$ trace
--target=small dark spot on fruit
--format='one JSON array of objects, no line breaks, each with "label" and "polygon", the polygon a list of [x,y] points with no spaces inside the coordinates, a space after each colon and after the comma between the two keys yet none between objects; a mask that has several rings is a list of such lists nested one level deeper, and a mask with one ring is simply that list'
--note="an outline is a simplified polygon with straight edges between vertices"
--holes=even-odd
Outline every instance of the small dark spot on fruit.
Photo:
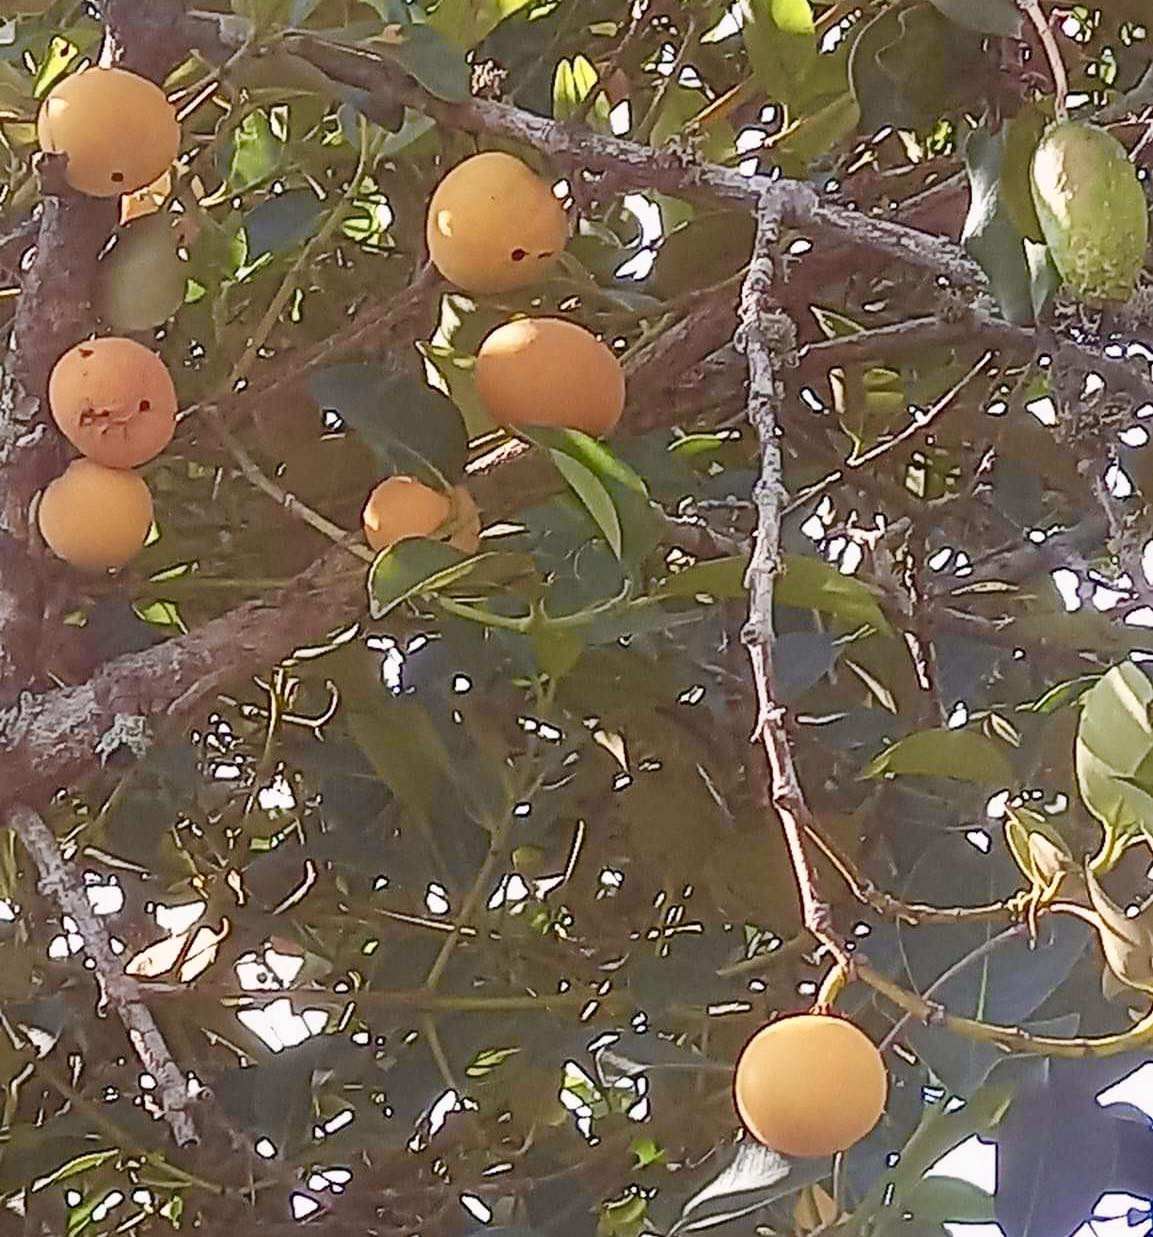
[{"label": "small dark spot on fruit", "polygon": [[89,348],[80,348],[79,355],[83,358],[88,358],[92,356],[94,350]]},{"label": "small dark spot on fruit", "polygon": [[139,402],[138,409],[139,411],[144,412],[150,411],[151,407],[150,400],[144,399]]},{"label": "small dark spot on fruit", "polygon": [[110,174],[111,181],[115,184],[123,183],[125,179],[124,173],[117,171],[115,171]]},{"label": "small dark spot on fruit", "polygon": [[548,259],[555,255],[553,251],[545,251],[538,253],[538,259],[543,260]]},{"label": "small dark spot on fruit", "polygon": [[528,257],[528,252],[522,248],[517,248],[512,250],[511,255],[511,259],[515,262],[520,262]]}]

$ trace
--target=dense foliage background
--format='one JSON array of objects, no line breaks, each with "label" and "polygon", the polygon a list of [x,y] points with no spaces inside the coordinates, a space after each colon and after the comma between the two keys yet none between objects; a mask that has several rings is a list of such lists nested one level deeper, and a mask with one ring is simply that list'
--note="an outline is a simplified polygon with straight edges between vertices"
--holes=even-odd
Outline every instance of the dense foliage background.
[{"label": "dense foliage background", "polygon": [[[1052,1199],[1088,1164],[1041,1234],[1073,1229],[1107,1185],[1140,1186],[1090,1097],[1139,1062],[1153,972],[1149,894],[1153,687],[1139,666],[1153,616],[1146,554],[1150,296],[1101,312],[1062,296],[1034,229],[1025,169],[1055,98],[1049,67],[1014,0],[637,0],[233,0],[200,9],[104,4],[117,56],[165,80],[185,133],[165,210],[181,213],[188,292],[158,340],[187,408],[174,445],[148,469],[160,533],[128,571],[93,581],[36,552],[0,562],[8,605],[0,734],[5,806],[23,798],[47,820],[181,1070],[196,1078],[198,1144],[176,1148],[113,1002],[97,1002],[90,941],[10,829],[0,837],[0,1231],[60,1234],[315,1228],[326,1233],[672,1234],[725,1223],[735,1231],[941,1234],[943,1222],[990,1219],[994,1203],[972,1185],[923,1173],[948,1149],[995,1127],[1018,1087],[1034,1098],[1004,1119],[1006,1224],[1022,1191]],[[733,341],[756,215],[706,164],[805,180],[820,204],[785,230],[777,295],[792,321],[781,406],[785,556],[776,587],[775,683],[813,823],[806,840],[837,932],[867,962],[836,1004],[886,1047],[893,1092],[883,1125],[834,1164],[759,1156],[738,1140],[729,1081],[739,1047],[770,1014],[809,1006],[830,964],[799,920],[796,884],[775,816],[742,633],[759,451],[745,420],[746,363]],[[0,306],[15,328],[1,413],[7,538],[54,465],[15,441],[55,356],[90,329],[95,259],[117,220],[40,182],[32,169],[36,99],[100,48],[105,28],[90,4],[0,4],[0,181],[7,285]],[[488,147],[513,150],[567,190],[575,234],[556,277],[523,293],[472,300],[425,268],[424,203],[446,168]],[[494,432],[471,386],[470,361],[488,329],[527,309],[569,315],[613,342],[630,377],[626,420],[607,446],[559,433],[526,450]],[[1097,116],[1146,165],[1152,97],[1147,4],[1113,0],[1101,7],[1045,3],[1079,116]],[[415,541],[367,565],[333,543],[387,472],[430,470],[471,485],[489,528],[478,557]]]}]

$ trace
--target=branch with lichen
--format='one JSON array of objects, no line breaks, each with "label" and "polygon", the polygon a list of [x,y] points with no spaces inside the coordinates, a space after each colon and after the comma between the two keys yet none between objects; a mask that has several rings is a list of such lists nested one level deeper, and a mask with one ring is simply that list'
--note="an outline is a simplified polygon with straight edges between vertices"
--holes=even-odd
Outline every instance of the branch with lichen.
[{"label": "branch with lichen", "polygon": [[795,349],[795,326],[777,304],[774,293],[777,270],[775,249],[790,190],[782,187],[767,187],[758,205],[754,249],[741,293],[739,346],[747,356],[749,373],[748,418],[759,443],[760,472],[753,490],[758,522],[746,580],[749,596],[749,614],[742,636],[750,657],[758,711],[752,738],[763,745],[769,765],[771,799],[782,825],[800,899],[803,925],[843,968],[848,965],[849,952],[832,925],[830,906],[821,895],[805,842],[805,832],[812,818],[793,759],[782,707],[775,700],[773,655],[775,642],[773,603],[775,579],[780,569],[782,513],[787,496],[783,485],[779,411],[784,390],[779,375],[788,354]]},{"label": "branch with lichen", "polygon": [[155,1081],[155,1097],[178,1146],[188,1146],[198,1141],[187,1080],[177,1065],[135,981],[127,975],[113,951],[108,931],[93,909],[79,873],[62,857],[56,838],[38,813],[24,806],[16,806],[8,815],[8,823],[20,840],[39,873],[38,886],[42,894],[74,921],[97,979],[101,1004],[110,1007],[121,1023],[142,1066]]}]

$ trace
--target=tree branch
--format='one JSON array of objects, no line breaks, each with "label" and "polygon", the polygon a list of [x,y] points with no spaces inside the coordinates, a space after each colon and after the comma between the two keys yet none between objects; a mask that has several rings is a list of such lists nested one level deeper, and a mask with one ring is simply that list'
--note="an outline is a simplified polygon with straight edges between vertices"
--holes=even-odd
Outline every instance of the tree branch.
[{"label": "tree branch", "polygon": [[124,971],[113,950],[104,924],[94,911],[78,873],[61,856],[57,840],[39,814],[21,804],[8,813],[8,824],[16,832],[38,871],[40,891],[74,921],[92,963],[101,996],[101,1004],[108,1004],[118,1017],[144,1069],[156,1081],[155,1093],[166,1121],[178,1146],[188,1146],[198,1141],[188,1086],[136,984]]},{"label": "tree branch", "polygon": [[657,148],[541,117],[514,106],[478,99],[452,104],[435,98],[388,61],[358,48],[343,47],[308,35],[291,35],[280,45],[336,80],[369,93],[366,108],[402,104],[422,112],[454,129],[486,133],[525,143],[583,171],[601,174],[611,182],[614,193],[620,188],[649,188],[692,197],[707,196],[754,207],[768,187],[788,190],[782,221],[813,230],[888,256],[949,280],[958,287],[973,288],[984,285],[979,268],[953,241],[903,225],[875,218],[838,204],[820,202],[812,188],[803,182],[744,175],[739,171],[699,160],[672,146]]},{"label": "tree branch", "polygon": [[780,818],[799,893],[803,924],[843,967],[850,961],[847,949],[832,927],[830,907],[818,892],[817,879],[805,847],[805,828],[813,821],[792,756],[782,707],[775,702],[773,659],[774,642],[773,603],[775,578],[780,568],[782,510],[787,496],[782,479],[779,410],[783,389],[778,376],[783,360],[795,344],[795,327],[775,301],[775,249],[789,188],[766,188],[757,209],[757,227],[753,253],[741,297],[739,345],[747,355],[749,371],[748,418],[759,440],[760,474],[754,489],[757,523],[753,554],[748,568],[749,616],[742,634],[751,661],[758,711],[752,739],[763,743],[770,768],[772,802]]}]

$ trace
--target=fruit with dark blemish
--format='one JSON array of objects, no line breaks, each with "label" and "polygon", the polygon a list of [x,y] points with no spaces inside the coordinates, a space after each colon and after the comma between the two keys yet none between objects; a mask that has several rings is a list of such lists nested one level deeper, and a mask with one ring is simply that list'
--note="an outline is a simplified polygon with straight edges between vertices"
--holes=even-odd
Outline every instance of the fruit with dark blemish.
[{"label": "fruit with dark blemish", "polygon": [[49,380],[49,403],[53,418],[65,437],[86,457],[109,468],[132,468],[151,460],[169,444],[174,434],[177,402],[173,380],[163,360],[153,351],[128,338],[108,337],[86,341],[70,349],[57,361]]},{"label": "fruit with dark blemish", "polygon": [[451,169],[437,186],[429,203],[426,232],[431,261],[445,278],[466,291],[483,294],[510,290],[538,282],[552,270],[567,241],[567,217],[551,186],[517,157],[496,151],[477,154]]},{"label": "fruit with dark blemish", "polygon": [[48,93],[41,106],[37,123],[40,146],[44,152],[67,156],[64,178],[77,191],[91,197],[105,198],[134,193],[156,181],[171,165],[179,150],[180,130],[174,111],[160,87],[146,78],[119,68],[89,68],[64,78]]}]

